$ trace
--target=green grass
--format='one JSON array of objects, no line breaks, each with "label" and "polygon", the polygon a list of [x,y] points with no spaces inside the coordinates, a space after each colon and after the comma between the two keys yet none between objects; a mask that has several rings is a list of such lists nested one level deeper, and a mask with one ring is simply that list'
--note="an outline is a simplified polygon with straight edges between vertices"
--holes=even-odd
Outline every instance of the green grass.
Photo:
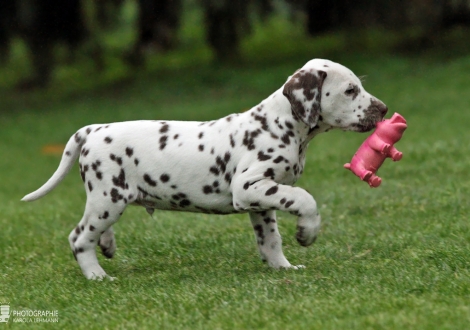
[{"label": "green grass", "polygon": [[[29,329],[43,327],[113,329],[467,329],[470,321],[470,236],[469,223],[470,207],[469,152],[470,56],[436,61],[430,57],[408,58],[397,56],[335,55],[331,58],[341,62],[360,75],[367,75],[365,88],[388,104],[390,112],[398,111],[407,118],[409,128],[397,146],[405,155],[399,163],[386,162],[380,171],[383,181],[381,187],[372,190],[343,167],[367,135],[334,131],[317,137],[310,145],[305,173],[297,185],[308,189],[317,200],[323,219],[322,233],[313,247],[303,249],[295,241],[295,217],[280,213],[279,222],[286,256],[294,264],[304,264],[308,268],[297,271],[277,271],[269,269],[258,258],[254,237],[247,215],[222,216],[158,211],[151,219],[143,208],[129,207],[115,227],[119,250],[113,260],[100,258],[101,265],[118,281],[93,282],[85,280],[69,250],[67,236],[79,220],[84,207],[85,194],[76,168],[55,191],[40,201],[28,204],[19,202],[22,196],[39,187],[56,169],[60,157],[43,155],[40,150],[44,145],[64,143],[80,127],[90,123],[142,119],[208,120],[250,108],[280,86],[291,73],[311,57],[324,55],[301,52],[288,61],[278,61],[264,66],[257,62],[233,68],[222,67],[215,71],[207,65],[171,70],[156,70],[135,80],[93,90],[73,90],[73,86],[25,95],[2,92],[2,111],[0,115],[0,258],[0,303],[9,302],[12,309],[59,310],[59,324],[9,324],[0,326]],[[246,48],[247,53],[254,52],[256,44]],[[284,56],[292,55],[284,48]]]}]

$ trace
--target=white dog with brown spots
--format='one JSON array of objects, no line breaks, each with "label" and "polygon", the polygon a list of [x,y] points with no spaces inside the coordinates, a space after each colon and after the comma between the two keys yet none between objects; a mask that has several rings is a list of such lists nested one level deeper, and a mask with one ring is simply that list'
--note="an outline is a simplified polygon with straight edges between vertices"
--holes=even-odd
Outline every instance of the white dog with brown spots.
[{"label": "white dog with brown spots", "polygon": [[346,67],[327,60],[315,59],[310,61],[287,80],[283,86],[249,111],[208,122],[156,121],[149,120],[90,125],[80,129],[68,141],[58,169],[42,187],[21,200],[31,201],[41,198],[57,186],[66,175],[78,158],[87,196],[86,208],[83,217],[69,236],[70,245],[84,275],[89,279],[100,279],[107,276],[97,259],[95,248],[99,244],[104,255],[110,258],[115,254],[116,246],[112,227],[130,203],[144,206],[150,214],[154,209],[225,214],[248,212],[254,229],[261,258],[274,268],[299,268],[290,264],[282,252],[282,243],[276,221],[276,210],[286,211],[298,216],[296,239],[303,247],[314,243],[320,227],[320,218],[314,198],[302,188],[292,186],[303,172],[307,147],[313,137],[334,128],[360,132],[370,131],[386,114],[387,106],[364,90],[360,80]]}]

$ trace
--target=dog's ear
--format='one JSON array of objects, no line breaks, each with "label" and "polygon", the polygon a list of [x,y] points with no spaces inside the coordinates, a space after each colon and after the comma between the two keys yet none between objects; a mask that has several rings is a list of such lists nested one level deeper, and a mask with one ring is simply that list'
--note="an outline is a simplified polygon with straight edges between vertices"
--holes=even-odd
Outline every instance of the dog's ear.
[{"label": "dog's ear", "polygon": [[321,111],[321,92],[323,83],[328,74],[324,71],[310,69],[312,70],[298,70],[285,84],[283,90],[283,94],[289,100],[294,117],[302,121],[311,128],[316,127]]}]

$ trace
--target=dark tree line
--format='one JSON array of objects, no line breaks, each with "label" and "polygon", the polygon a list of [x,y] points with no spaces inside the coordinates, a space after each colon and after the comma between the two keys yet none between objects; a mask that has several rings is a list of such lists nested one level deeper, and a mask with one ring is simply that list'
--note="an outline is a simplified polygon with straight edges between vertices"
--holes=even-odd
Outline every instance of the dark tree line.
[{"label": "dark tree line", "polygon": [[[150,48],[165,51],[177,47],[177,38],[181,20],[185,0],[0,0],[0,61],[7,61],[10,41],[15,36],[23,39],[30,51],[34,71],[30,79],[22,83],[24,87],[46,86],[49,81],[54,64],[54,46],[59,43],[66,45],[71,53],[86,42],[91,43],[90,49],[98,67],[103,65],[100,56],[102,50],[100,44],[91,42],[94,33],[87,24],[84,6],[93,6],[94,19],[100,29],[112,28],[112,21],[126,1],[133,1],[138,9],[136,39],[125,58],[131,66],[144,64],[146,49]],[[221,61],[229,61],[239,56],[239,46],[242,39],[250,33],[253,19],[268,17],[282,2],[282,8],[286,8],[304,18],[306,33],[313,36],[329,31],[371,27],[376,26],[398,30],[408,27],[420,27],[429,36],[457,24],[470,25],[470,7],[467,0],[381,0],[373,1],[359,0],[191,0],[202,9],[204,17],[206,41],[213,50],[216,58]]]}]

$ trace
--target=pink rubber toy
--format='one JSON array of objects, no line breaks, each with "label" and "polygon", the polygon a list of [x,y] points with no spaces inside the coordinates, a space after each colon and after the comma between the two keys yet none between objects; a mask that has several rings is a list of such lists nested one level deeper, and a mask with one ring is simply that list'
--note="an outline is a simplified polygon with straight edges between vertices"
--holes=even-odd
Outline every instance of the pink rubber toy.
[{"label": "pink rubber toy", "polygon": [[402,153],[395,148],[394,144],[400,140],[404,132],[407,127],[405,118],[398,113],[394,113],[391,118],[377,123],[376,129],[363,143],[352,158],[351,162],[344,165],[345,168],[350,170],[362,180],[367,182],[372,187],[378,187],[381,183],[381,178],[376,175],[377,171],[387,157],[392,158],[393,161],[399,161],[402,157]]}]

